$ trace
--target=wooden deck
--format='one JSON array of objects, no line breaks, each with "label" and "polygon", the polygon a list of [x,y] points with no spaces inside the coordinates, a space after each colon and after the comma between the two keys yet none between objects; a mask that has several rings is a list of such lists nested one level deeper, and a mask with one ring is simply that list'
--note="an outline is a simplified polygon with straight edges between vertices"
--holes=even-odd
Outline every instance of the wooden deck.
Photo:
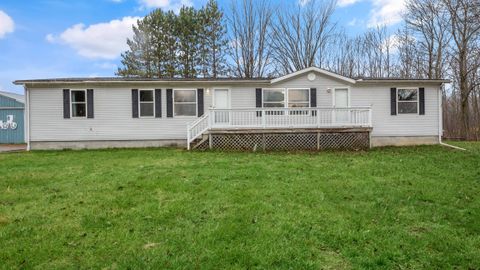
[{"label": "wooden deck", "polygon": [[372,129],[371,120],[371,110],[367,108],[343,108],[339,109],[333,108],[279,108],[268,109],[217,110],[211,110],[206,114],[188,127],[188,143],[189,149],[211,149],[253,151],[261,150],[265,151],[278,150],[310,150],[315,151],[331,149],[347,149],[354,150],[370,148],[370,133]]}]

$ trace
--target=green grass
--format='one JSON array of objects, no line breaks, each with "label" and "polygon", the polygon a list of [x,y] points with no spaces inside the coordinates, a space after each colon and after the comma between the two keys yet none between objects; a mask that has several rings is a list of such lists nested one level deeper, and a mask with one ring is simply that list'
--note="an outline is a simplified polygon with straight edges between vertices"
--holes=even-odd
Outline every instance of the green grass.
[{"label": "green grass", "polygon": [[35,268],[40,269],[73,268],[120,269],[196,268],[207,269],[356,269],[360,268],[431,269],[479,269],[480,262],[480,143],[458,143],[470,151],[458,151],[438,146],[376,149],[368,152],[286,153],[245,153],[193,152],[171,149],[159,149],[38,152],[0,154],[0,268]]}]

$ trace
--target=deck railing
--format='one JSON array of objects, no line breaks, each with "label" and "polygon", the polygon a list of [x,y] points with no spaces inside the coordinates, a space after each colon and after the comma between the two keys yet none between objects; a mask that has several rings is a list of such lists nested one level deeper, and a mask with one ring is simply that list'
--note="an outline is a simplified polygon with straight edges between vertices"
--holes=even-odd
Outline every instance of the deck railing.
[{"label": "deck railing", "polygon": [[190,143],[200,136],[206,131],[210,129],[266,129],[289,128],[309,128],[372,127],[372,112],[371,107],[349,107],[347,108],[266,108],[232,109],[210,109],[205,115],[188,125],[187,131],[188,143],[188,147],[190,147]]}]

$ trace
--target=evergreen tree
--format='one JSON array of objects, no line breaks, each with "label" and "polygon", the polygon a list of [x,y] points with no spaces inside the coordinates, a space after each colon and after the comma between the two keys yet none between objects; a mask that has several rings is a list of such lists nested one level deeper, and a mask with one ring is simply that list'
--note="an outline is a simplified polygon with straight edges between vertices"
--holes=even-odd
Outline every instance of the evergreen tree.
[{"label": "evergreen tree", "polygon": [[200,11],[200,17],[202,22],[201,37],[200,43],[201,47],[200,51],[202,74],[205,77],[211,77],[216,78],[223,75],[226,75],[227,71],[225,56],[227,52],[228,45],[228,41],[226,37],[226,29],[223,18],[223,13],[219,8],[217,2],[214,0],[209,0],[205,7]]},{"label": "evergreen tree", "polygon": [[206,77],[215,77],[223,75],[226,69],[225,56],[227,45],[225,26],[223,24],[223,14],[219,9],[216,1],[210,0],[204,8],[197,10],[191,7],[182,7],[178,15],[171,11],[165,12],[160,9],[155,10],[139,21],[137,26],[133,27],[134,34],[133,38],[126,41],[130,49],[122,54],[122,67],[117,70],[117,75],[126,77],[169,78],[177,77],[192,78],[199,76]]},{"label": "evergreen tree", "polygon": [[199,57],[198,53],[199,49],[199,34],[201,25],[197,11],[193,8],[183,6],[180,11],[177,19],[178,23],[177,31],[178,43],[178,61],[179,67],[178,67],[180,74],[183,78],[191,78],[196,77],[197,73],[196,71],[199,61]]},{"label": "evergreen tree", "polygon": [[138,26],[134,26],[133,29],[134,35],[132,39],[128,39],[127,43],[130,49],[122,54],[122,63],[123,67],[118,69],[117,74],[118,75],[126,77],[144,77],[149,78],[153,76],[153,69],[152,67],[153,57],[152,45],[149,28],[148,21],[144,19],[138,21]]}]

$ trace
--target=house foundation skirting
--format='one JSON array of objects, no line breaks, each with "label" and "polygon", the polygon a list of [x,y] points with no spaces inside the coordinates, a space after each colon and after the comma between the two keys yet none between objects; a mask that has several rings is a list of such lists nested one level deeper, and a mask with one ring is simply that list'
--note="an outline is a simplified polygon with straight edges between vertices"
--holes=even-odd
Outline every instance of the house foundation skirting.
[{"label": "house foundation skirting", "polygon": [[173,147],[186,148],[186,140],[109,140],[103,141],[34,141],[30,142],[30,150],[51,150],[74,149],[91,149],[114,148],[136,148],[159,147]]},{"label": "house foundation skirting", "polygon": [[201,145],[196,149],[211,149],[241,151],[310,151],[333,150],[365,150],[370,148],[370,130],[366,129],[362,129],[350,130],[310,130],[260,131],[212,131],[208,134],[209,138]]},{"label": "house foundation skirting", "polygon": [[439,144],[439,137],[435,135],[436,136],[371,136],[371,143],[372,147],[395,146],[405,146],[422,145],[426,145]]}]

